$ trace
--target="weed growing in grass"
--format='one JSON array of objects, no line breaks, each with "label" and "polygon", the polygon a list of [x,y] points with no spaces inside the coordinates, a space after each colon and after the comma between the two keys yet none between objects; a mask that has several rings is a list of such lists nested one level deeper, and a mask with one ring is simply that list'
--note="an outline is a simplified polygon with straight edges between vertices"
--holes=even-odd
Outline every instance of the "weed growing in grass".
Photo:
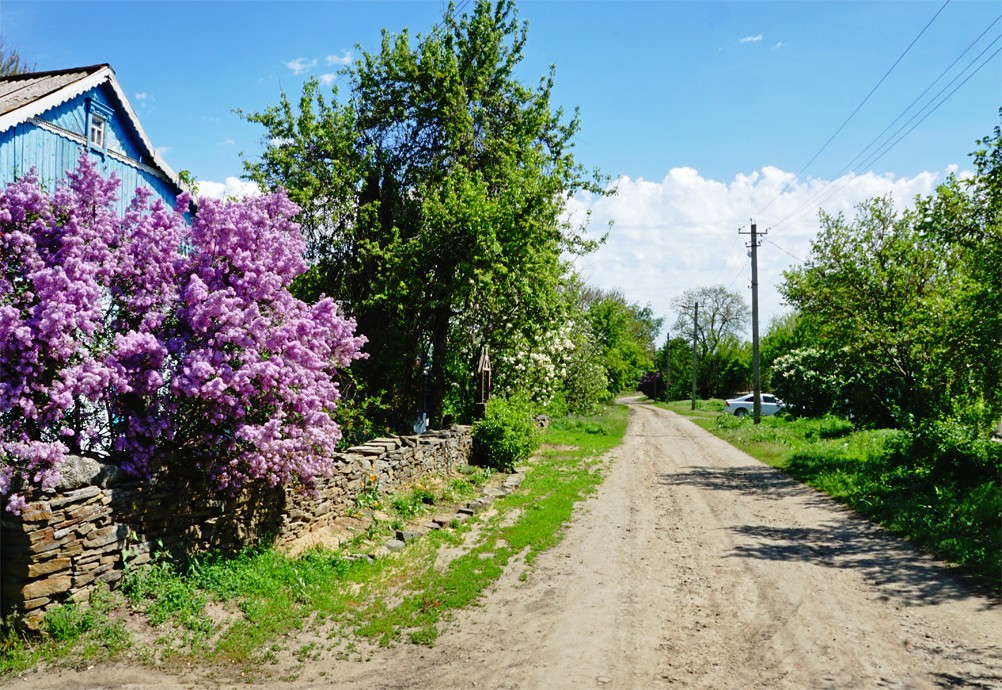
[{"label": "weed growing in grass", "polygon": [[403,519],[411,519],[427,512],[433,506],[437,503],[437,499],[434,493],[420,485],[408,493],[392,497],[390,504],[393,511]]},{"label": "weed growing in grass", "polygon": [[610,433],[607,427],[595,422],[575,417],[566,417],[553,420],[551,424],[551,428],[567,431],[582,431],[588,434],[599,434],[606,435]]},{"label": "weed growing in grass", "polygon": [[362,485],[358,490],[354,500],[354,506],[356,510],[364,510],[380,507],[379,476],[374,474],[364,476]]},{"label": "weed growing in grass", "polygon": [[92,592],[87,602],[66,604],[55,607],[47,613],[43,622],[41,639],[27,637],[12,618],[0,625],[0,677],[26,670],[43,661],[56,665],[65,662],[79,663],[93,660],[113,658],[132,647],[132,640],[123,621],[113,615],[121,599],[103,587]]}]

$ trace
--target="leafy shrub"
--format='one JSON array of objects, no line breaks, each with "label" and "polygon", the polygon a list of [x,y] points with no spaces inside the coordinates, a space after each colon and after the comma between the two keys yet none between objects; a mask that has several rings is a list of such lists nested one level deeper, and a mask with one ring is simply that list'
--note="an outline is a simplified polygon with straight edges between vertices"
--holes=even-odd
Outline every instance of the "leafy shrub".
[{"label": "leafy shrub", "polygon": [[602,364],[600,352],[590,336],[582,334],[576,336],[577,347],[573,352],[566,366],[566,374],[562,382],[562,391],[567,414],[588,415],[596,413],[603,404],[612,400],[613,396],[609,391],[609,383],[605,368]]},{"label": "leafy shrub", "polygon": [[908,432],[900,450],[902,462],[907,464],[918,463],[927,467],[936,478],[954,480],[968,485],[998,478],[1002,473],[1002,453],[998,444],[991,441],[987,433],[981,432],[975,427],[953,418],[941,420],[925,420]]},{"label": "leafy shrub", "polygon": [[527,459],[538,445],[538,432],[532,417],[532,410],[528,401],[520,397],[506,398],[492,398],[487,405],[484,419],[473,426],[473,456],[476,463],[496,470],[509,472],[519,463]]},{"label": "leafy shrub", "polygon": [[651,400],[660,401],[666,399],[667,387],[664,375],[661,371],[655,371],[644,374],[640,379],[638,383],[638,390]]}]

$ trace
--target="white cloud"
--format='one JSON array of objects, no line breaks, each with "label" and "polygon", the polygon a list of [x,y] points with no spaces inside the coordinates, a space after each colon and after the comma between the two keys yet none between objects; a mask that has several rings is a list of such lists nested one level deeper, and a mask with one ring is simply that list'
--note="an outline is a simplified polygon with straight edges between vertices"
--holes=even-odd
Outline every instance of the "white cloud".
[{"label": "white cloud", "polygon": [[219,182],[204,180],[197,180],[198,198],[215,198],[219,199],[232,197],[241,198],[249,196],[258,196],[260,191],[256,183],[230,176],[226,178],[224,182]]},{"label": "white cloud", "polygon": [[235,140],[231,138],[227,138],[220,142],[224,145],[230,146],[235,145]]},{"label": "white cloud", "polygon": [[147,92],[140,92],[135,94],[134,95],[134,100],[142,102],[152,99],[152,96]]},{"label": "white cloud", "polygon": [[870,173],[844,177],[832,182],[815,179],[799,180],[791,173],[769,166],[748,174],[740,174],[727,183],[702,177],[694,168],[672,168],[661,182],[623,177],[616,182],[618,193],[611,197],[578,196],[568,206],[571,222],[583,223],[589,211],[588,236],[598,238],[608,230],[608,241],[595,253],[575,260],[576,267],[590,284],[603,289],[621,289],[629,301],[650,306],[670,324],[676,319],[669,302],[689,288],[719,284],[743,295],[750,305],[750,266],[746,244],[750,238],[737,232],[741,227],[747,232],[754,217],[759,232],[767,231],[759,250],[760,324],[765,329],[771,317],[787,311],[776,288],[782,281],[782,272],[808,258],[811,243],[819,229],[818,208],[852,217],[856,205],[868,199],[890,194],[901,209],[918,195],[929,195],[942,180],[942,174],[926,172],[907,179]]},{"label": "white cloud", "polygon": [[772,48],[773,50],[777,50],[782,48],[786,45],[781,41],[778,41]]},{"label": "white cloud", "polygon": [[739,39],[739,43],[745,43],[760,42],[764,39],[762,34],[757,35],[750,35]]},{"label": "white cloud", "polygon": [[337,74],[333,73],[324,73],[319,76],[320,82],[329,87],[337,78]]},{"label": "white cloud", "polygon": [[300,75],[314,68],[318,63],[317,59],[298,58],[287,63],[286,62],[286,67],[292,71],[294,75]]},{"label": "white cloud", "polygon": [[345,66],[351,63],[353,59],[351,51],[343,50],[341,55],[330,55],[326,56],[325,61],[327,65],[333,65],[335,64]]}]

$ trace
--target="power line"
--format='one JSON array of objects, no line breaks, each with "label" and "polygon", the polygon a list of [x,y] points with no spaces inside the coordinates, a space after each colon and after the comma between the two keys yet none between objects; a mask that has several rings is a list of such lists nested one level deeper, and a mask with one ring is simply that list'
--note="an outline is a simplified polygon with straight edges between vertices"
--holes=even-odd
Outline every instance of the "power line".
[{"label": "power line", "polygon": [[[896,130],[866,158],[852,169],[853,174],[859,172],[877,162],[950,98],[962,86],[991,62],[993,58],[999,54],[1000,48],[989,55],[980,65],[974,66],[988,51],[1002,40],[1002,36],[996,37],[958,73],[934,95],[910,118]],[[942,73],[872,141],[828,182],[812,194],[784,219],[773,225],[774,230],[787,225],[803,217],[805,211],[812,213],[819,205],[839,192],[853,180],[853,176],[841,177],[853,163],[869,150],[926,94],[967,54],[1002,17],[993,20],[983,33],[956,58],[946,70]],[[943,94],[955,84],[954,88],[943,96]]]},{"label": "power line", "polygon": [[[934,15],[871,90],[856,107],[849,116],[828,139],[795,176],[794,179],[798,179],[822,153],[853,118],[881,85],[950,2],[950,0],[946,0]],[[759,216],[779,198],[789,185],[788,183],[771,201],[759,211]]]},{"label": "power line", "polygon": [[[844,167],[832,177],[837,178],[845,172],[903,117],[924,96],[972,49],[1002,18],[1002,14],[990,23],[982,33],[932,82],[879,134],[858,154]],[[1001,37],[997,37],[973,60],[976,60],[993,45],[999,41]],[[950,83],[954,81],[959,77],[955,77]]]},{"label": "power line", "polygon": [[776,243],[771,239],[766,239],[765,241],[774,246],[787,255],[796,260],[804,264],[804,260],[788,251]]},{"label": "power line", "polygon": [[[895,140],[884,145],[883,150],[877,152],[854,169],[853,173],[876,163],[931,115],[970,79],[1002,52],[1002,48],[998,48],[990,55],[974,70],[941,99],[923,116]],[[824,194],[815,204],[820,205],[828,201],[849,184],[856,177],[853,175],[842,178],[837,184],[828,183],[811,198]],[[798,221],[814,210],[810,209],[802,210],[806,204],[802,204],[795,212],[775,225],[774,227],[786,226]],[[891,136],[895,136],[911,123],[923,111],[921,110]],[[941,94],[961,77],[958,75],[935,96],[933,100]],[[988,49],[1001,39],[995,39]],[[976,60],[983,55],[985,50],[974,59]],[[931,106],[931,100],[925,107]]]}]

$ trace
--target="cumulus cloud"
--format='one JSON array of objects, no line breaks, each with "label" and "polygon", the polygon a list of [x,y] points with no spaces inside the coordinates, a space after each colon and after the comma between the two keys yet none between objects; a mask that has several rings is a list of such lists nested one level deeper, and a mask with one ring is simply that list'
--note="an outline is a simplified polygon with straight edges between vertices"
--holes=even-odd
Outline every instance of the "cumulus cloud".
[{"label": "cumulus cloud", "polygon": [[197,181],[198,193],[198,198],[215,198],[220,199],[233,197],[240,198],[259,195],[260,191],[256,183],[231,176],[226,178],[224,182],[201,180]]},{"label": "cumulus cloud", "polygon": [[753,218],[759,232],[766,231],[759,251],[760,323],[764,329],[771,317],[787,312],[776,287],[782,282],[782,272],[806,259],[819,228],[818,209],[853,217],[856,205],[870,198],[890,195],[900,209],[911,203],[916,195],[929,195],[943,179],[942,174],[927,172],[908,178],[870,173],[846,176],[836,180],[798,179],[791,173],[769,166],[724,182],[703,177],[693,167],[674,168],[660,181],[623,177],[616,182],[617,193],[609,198],[583,194],[570,201],[568,219],[573,223],[588,226],[587,235],[596,239],[608,231],[606,243],[595,253],[575,260],[576,267],[590,284],[603,289],[621,289],[631,302],[651,305],[655,313],[673,322],[676,315],[671,311],[670,300],[693,287],[720,285],[743,295],[750,305],[750,266],[746,244],[749,236],[738,234],[741,227],[748,233]]},{"label": "cumulus cloud", "polygon": [[333,54],[326,56],[325,61],[327,65],[340,65],[344,66],[350,64],[354,58],[350,51],[344,50],[341,55],[335,55]]},{"label": "cumulus cloud", "polygon": [[149,100],[153,97],[147,92],[140,92],[135,94],[134,95],[134,100],[141,102]]},{"label": "cumulus cloud", "polygon": [[744,38],[739,39],[739,43],[747,43],[760,42],[764,39],[762,34],[757,35],[751,35],[743,37]]},{"label": "cumulus cloud", "polygon": [[318,60],[315,58],[311,60],[306,58],[297,58],[287,63],[286,62],[286,67],[292,71],[294,75],[300,75],[307,72],[318,65]]},{"label": "cumulus cloud", "polygon": [[319,81],[326,86],[330,86],[337,78],[337,74],[333,73],[324,73],[319,76]]}]

